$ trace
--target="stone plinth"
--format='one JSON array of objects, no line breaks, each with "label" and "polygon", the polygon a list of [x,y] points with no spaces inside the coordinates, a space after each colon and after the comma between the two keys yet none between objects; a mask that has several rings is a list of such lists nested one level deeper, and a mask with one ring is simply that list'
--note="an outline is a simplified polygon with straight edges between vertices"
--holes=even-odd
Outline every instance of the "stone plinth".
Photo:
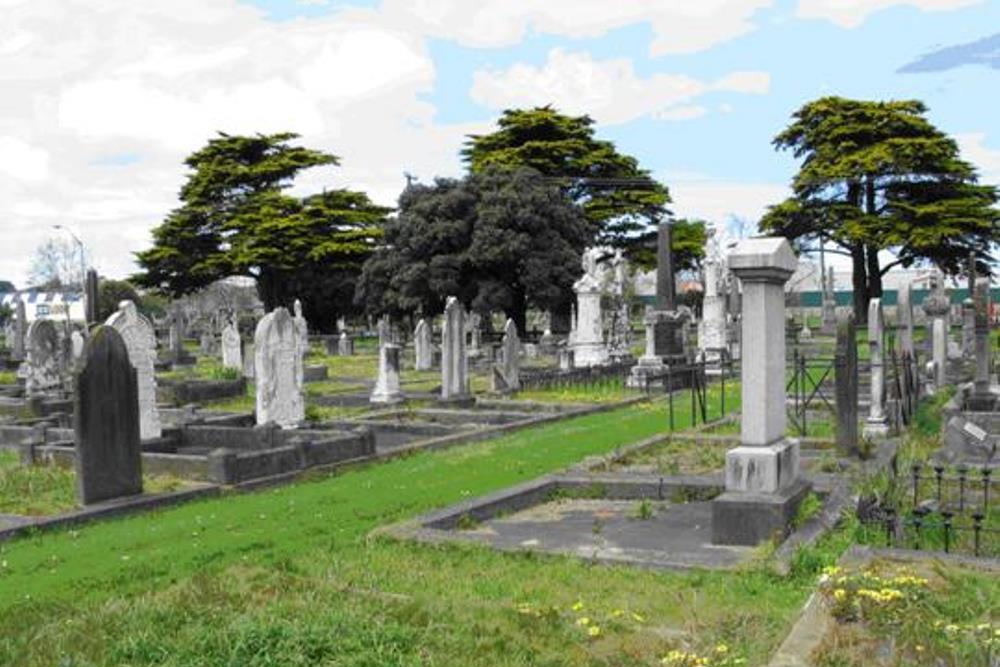
[{"label": "stone plinth", "polygon": [[646,342],[644,354],[632,368],[626,385],[633,388],[643,388],[652,380],[663,376],[669,366],[687,363],[681,333],[690,313],[686,308],[670,311],[660,311],[648,309],[644,318],[646,333]]},{"label": "stone plinth", "polygon": [[785,302],[784,285],[796,268],[797,260],[787,240],[780,238],[756,238],[741,241],[729,258],[730,268],[741,281],[743,288],[742,342],[743,350],[741,385],[742,405],[741,444],[726,454],[726,492],[713,501],[713,542],[720,544],[753,544],[778,534],[785,535],[799,503],[810,487],[799,475],[799,442],[786,438],[785,387]]},{"label": "stone plinth", "polygon": [[596,288],[578,283],[577,288],[577,309],[576,313],[577,325],[573,342],[574,362],[576,367],[584,367],[604,364],[608,362],[609,357],[607,348],[604,341],[602,327],[601,292]]}]

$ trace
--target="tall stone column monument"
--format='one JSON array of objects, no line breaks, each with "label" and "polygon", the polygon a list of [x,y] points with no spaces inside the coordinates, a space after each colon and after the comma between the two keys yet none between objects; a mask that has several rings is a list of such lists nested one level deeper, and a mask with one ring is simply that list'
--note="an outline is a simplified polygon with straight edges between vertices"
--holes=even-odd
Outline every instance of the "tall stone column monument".
[{"label": "tall stone column monument", "polygon": [[948,319],[950,307],[950,301],[948,295],[944,290],[943,281],[940,276],[935,276],[931,293],[925,297],[922,306],[927,318],[928,336],[932,361],[929,367],[933,369],[932,374],[935,390],[941,389],[947,382]]},{"label": "tall stone column monument", "polygon": [[754,545],[776,534],[786,535],[801,501],[811,487],[799,474],[799,441],[786,438],[785,387],[785,302],[784,285],[796,269],[797,259],[786,238],[765,237],[742,240],[729,257],[730,268],[742,282],[742,329],[743,351],[741,378],[742,409],[740,445],[726,453],[725,492],[712,502],[712,537],[715,544]]},{"label": "tall stone column monument", "polygon": [[603,332],[603,317],[601,302],[603,287],[603,267],[599,265],[599,259],[608,249],[600,247],[591,247],[584,252],[582,260],[584,274],[573,286],[577,299],[576,318],[571,343],[574,356],[574,365],[578,367],[598,366],[608,362],[609,355]]},{"label": "tall stone column monument", "polygon": [[632,369],[628,384],[635,387],[644,386],[650,377],[656,377],[663,373],[668,365],[686,363],[686,358],[682,334],[683,327],[689,318],[690,312],[687,308],[678,308],[676,299],[673,258],[672,253],[672,229],[669,223],[660,223],[658,230],[656,304],[655,309],[648,310],[645,317],[646,337],[646,351]]},{"label": "tall stone column monument", "polygon": [[869,414],[864,427],[863,434],[866,438],[879,439],[887,437],[889,433],[889,425],[886,409],[886,371],[885,348],[885,327],[883,310],[880,297],[869,300],[868,321],[868,333],[870,372],[870,403]]}]

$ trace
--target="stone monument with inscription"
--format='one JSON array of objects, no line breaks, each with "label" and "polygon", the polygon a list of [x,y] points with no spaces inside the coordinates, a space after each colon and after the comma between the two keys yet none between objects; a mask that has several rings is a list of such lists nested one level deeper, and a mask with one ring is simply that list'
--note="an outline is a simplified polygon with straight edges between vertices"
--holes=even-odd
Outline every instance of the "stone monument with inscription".
[{"label": "stone monument with inscription", "polygon": [[137,374],[138,397],[140,418],[140,435],[143,440],[160,437],[162,433],[160,418],[156,400],[156,380],[155,375],[156,341],[154,328],[147,318],[139,313],[134,303],[129,300],[123,300],[119,305],[119,309],[107,319],[106,324],[116,329],[121,336],[128,351],[128,356]]},{"label": "stone monument with inscription", "polygon": [[258,425],[273,422],[284,428],[296,428],[304,418],[303,375],[303,359],[299,329],[287,309],[280,307],[261,318],[257,325],[254,338],[254,352],[256,388],[256,421]]}]

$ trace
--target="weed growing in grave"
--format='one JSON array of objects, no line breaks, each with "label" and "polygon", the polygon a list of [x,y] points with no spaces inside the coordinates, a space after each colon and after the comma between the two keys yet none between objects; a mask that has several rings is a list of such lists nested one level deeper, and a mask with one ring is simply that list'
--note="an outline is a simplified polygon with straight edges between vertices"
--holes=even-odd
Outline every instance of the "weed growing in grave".
[{"label": "weed growing in grave", "polygon": [[746,659],[731,653],[729,647],[725,644],[717,644],[711,652],[700,654],[696,652],[674,649],[661,659],[661,664],[667,667],[735,667],[746,664]]},{"label": "weed growing in grave", "polygon": [[237,380],[240,376],[240,372],[238,369],[220,366],[212,366],[207,372],[209,379],[216,380]]},{"label": "weed growing in grave", "polygon": [[822,509],[823,503],[821,498],[815,493],[810,492],[802,501],[797,509],[796,515],[793,520],[793,528],[797,530],[819,513]]},{"label": "weed growing in grave", "polygon": [[458,519],[456,523],[456,528],[461,531],[475,530],[481,526],[481,522],[469,514],[464,512]]},{"label": "weed growing in grave", "polygon": [[632,515],[633,518],[641,520],[650,520],[654,515],[655,511],[652,504],[649,500],[644,498],[637,503],[633,510]]}]

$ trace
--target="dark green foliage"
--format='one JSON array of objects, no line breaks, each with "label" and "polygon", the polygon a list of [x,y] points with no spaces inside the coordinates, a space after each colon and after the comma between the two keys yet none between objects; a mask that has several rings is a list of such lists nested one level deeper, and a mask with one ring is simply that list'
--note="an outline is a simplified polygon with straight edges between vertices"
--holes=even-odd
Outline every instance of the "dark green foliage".
[{"label": "dark green foliage", "polygon": [[520,331],[524,331],[526,306],[551,309],[563,305],[581,271],[580,256],[593,232],[579,209],[556,187],[538,180],[535,170],[489,168],[461,180],[440,179],[432,186],[417,185],[409,187],[400,198],[399,216],[385,225],[385,245],[366,263],[358,289],[358,298],[369,312],[379,312],[435,314],[442,311],[445,297],[453,295],[480,312],[502,310],[514,319]]},{"label": "dark green foliage", "polygon": [[[691,270],[695,269],[704,255],[707,241],[706,232],[706,221],[698,219],[677,219],[671,222],[673,232],[671,245],[673,252],[676,271]],[[635,263],[644,268],[651,269],[656,267],[657,240],[658,232],[654,229],[638,237],[632,249],[631,258]]]},{"label": "dark green foliage", "polygon": [[288,144],[298,136],[291,133],[246,137],[221,134],[184,161],[193,170],[180,192],[182,202],[153,233],[154,247],[136,255],[144,273],[136,278],[140,284],[159,287],[176,296],[192,292],[228,275],[254,276],[262,300],[268,310],[280,305],[290,306],[295,297],[301,298],[307,318],[320,330],[331,328],[338,316],[351,311],[355,277],[381,235],[381,225],[389,209],[375,206],[364,193],[338,189],[300,199],[282,193],[302,169],[339,163],[334,155]]},{"label": "dark green foliage", "polygon": [[[971,251],[979,258],[980,270],[985,270],[1000,234],[1000,211],[996,210],[997,188],[976,183],[975,169],[960,158],[956,142],[925,119],[926,108],[919,100],[876,102],[825,97],[806,104],[795,113],[793,123],[773,140],[777,149],[790,150],[804,161],[793,181],[793,197],[771,208],[760,224],[762,231],[784,235],[801,244],[822,239],[833,243],[852,258],[856,318],[864,322],[868,298],[882,296],[882,275],[892,268],[929,261],[954,274]],[[880,266],[878,251],[891,250],[897,259]]]},{"label": "dark green foliage", "polygon": [[462,154],[474,174],[491,167],[528,167],[563,188],[570,199],[580,205],[597,231],[598,242],[630,248],[641,246],[639,238],[667,214],[665,206],[671,201],[666,187],[651,180],[647,171],[640,168],[635,158],[618,152],[613,143],[594,138],[593,121],[589,116],[566,116],[547,106],[528,109],[507,109],[498,121],[499,130],[486,135],[470,135]]}]

